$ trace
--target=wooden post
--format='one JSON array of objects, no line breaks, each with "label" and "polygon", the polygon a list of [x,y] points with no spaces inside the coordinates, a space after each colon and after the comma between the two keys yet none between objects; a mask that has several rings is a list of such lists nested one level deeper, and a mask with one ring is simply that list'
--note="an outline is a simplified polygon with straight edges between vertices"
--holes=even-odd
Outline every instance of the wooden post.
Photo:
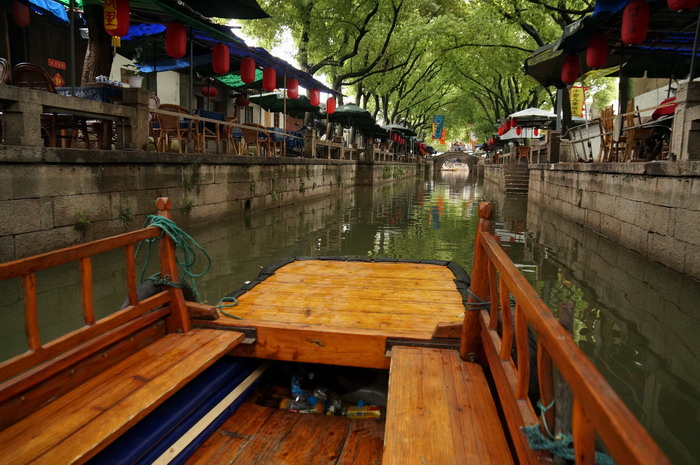
[{"label": "wooden post", "polygon": [[[187,332],[191,330],[191,325],[182,289],[171,287],[169,291],[171,295],[171,317],[168,318],[167,324],[168,332]],[[169,276],[169,280],[173,282],[179,282],[177,266],[175,255],[175,248],[173,240],[165,233],[161,239],[160,253],[161,277]],[[158,211],[158,215],[172,220],[170,210],[172,207],[172,201],[166,197],[157,198],[156,205]]]},{"label": "wooden post", "polygon": [[[471,288],[472,293],[477,296],[483,301],[488,301],[490,297],[489,282],[488,257],[481,244],[481,232],[492,232],[492,226],[491,220],[493,213],[493,204],[486,202],[481,202],[479,206],[479,217],[475,241],[475,248],[473,262]],[[477,311],[471,310],[466,310],[460,343],[460,355],[465,361],[470,353],[476,353],[481,345],[479,316]],[[476,303],[479,301],[470,296],[469,303]]]}]

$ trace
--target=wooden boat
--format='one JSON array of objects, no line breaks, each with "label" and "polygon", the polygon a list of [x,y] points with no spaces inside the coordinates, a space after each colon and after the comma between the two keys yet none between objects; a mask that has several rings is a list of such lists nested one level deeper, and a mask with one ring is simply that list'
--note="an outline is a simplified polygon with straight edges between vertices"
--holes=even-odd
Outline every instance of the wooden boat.
[{"label": "wooden boat", "polygon": [[[554,399],[553,366],[571,386],[573,409],[571,424],[557,427],[573,434],[573,455],[577,464],[596,464],[596,435],[617,464],[664,464],[670,462],[558,322],[490,234],[491,205],[480,204],[472,283],[460,267],[444,262],[355,261],[340,257],[289,260],[264,270],[259,278],[237,292],[236,318],[220,317],[217,309],[184,300],[182,290],[175,286],[139,301],[133,250],[139,241],[159,237],[161,230],[152,227],[0,265],[0,280],[19,278],[23,283],[27,352],[0,364],[0,455],[3,463],[131,463],[382,464],[552,463],[550,451],[531,448],[523,428],[534,434],[553,429],[556,404],[538,416],[527,394],[531,376],[538,376],[540,404],[550,406]],[[271,359],[390,370],[386,422],[294,413],[242,402],[251,389],[275,363]],[[51,341],[41,341],[38,322],[35,272],[70,262],[78,262],[82,281],[83,327]],[[122,248],[125,254],[128,307],[96,320],[92,290],[92,255]],[[165,234],[160,240],[161,274],[178,281],[173,241]],[[537,336],[536,365],[531,371],[528,327]],[[157,199],[158,214],[169,218],[170,200]]]}]

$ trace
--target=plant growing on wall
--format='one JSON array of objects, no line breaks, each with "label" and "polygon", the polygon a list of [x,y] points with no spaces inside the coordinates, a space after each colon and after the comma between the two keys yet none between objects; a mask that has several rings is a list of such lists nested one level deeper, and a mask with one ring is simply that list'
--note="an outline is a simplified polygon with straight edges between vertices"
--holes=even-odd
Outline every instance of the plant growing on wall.
[{"label": "plant growing on wall", "polygon": [[75,229],[82,233],[86,232],[92,223],[90,217],[91,213],[91,209],[84,209],[76,212],[76,220]]}]

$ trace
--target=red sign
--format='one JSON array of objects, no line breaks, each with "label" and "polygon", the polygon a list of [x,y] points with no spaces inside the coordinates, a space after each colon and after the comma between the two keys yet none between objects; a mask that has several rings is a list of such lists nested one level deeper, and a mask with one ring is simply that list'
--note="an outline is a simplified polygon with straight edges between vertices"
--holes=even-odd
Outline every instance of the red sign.
[{"label": "red sign", "polygon": [[59,69],[66,70],[66,63],[61,61],[52,59],[48,59],[48,66],[51,67]]},{"label": "red sign", "polygon": [[65,82],[60,73],[57,72],[52,78],[52,80],[55,86],[58,87],[62,87],[65,83]]}]

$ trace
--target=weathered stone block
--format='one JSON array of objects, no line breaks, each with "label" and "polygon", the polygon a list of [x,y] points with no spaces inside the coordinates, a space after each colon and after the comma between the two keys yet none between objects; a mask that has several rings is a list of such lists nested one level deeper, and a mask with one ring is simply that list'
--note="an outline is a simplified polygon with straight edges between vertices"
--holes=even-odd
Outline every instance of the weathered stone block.
[{"label": "weathered stone block", "polygon": [[78,195],[58,197],[54,199],[54,222],[55,226],[60,226],[73,225],[78,221],[78,217],[82,215],[91,221],[97,221],[106,220],[111,218],[110,194],[87,194],[85,195]]},{"label": "weathered stone block", "polygon": [[28,199],[26,200],[11,200],[0,202],[0,218],[3,218],[0,222],[0,236],[15,234],[38,230],[42,229],[42,211],[40,199]]},{"label": "weathered stone block", "polygon": [[639,207],[637,213],[634,224],[655,233],[664,235],[668,235],[668,228],[670,212],[670,208],[643,203],[639,203]]},{"label": "weathered stone block", "polygon": [[623,223],[618,219],[608,215],[602,215],[601,220],[600,232],[605,236],[614,241],[619,241],[621,225]]},{"label": "weathered stone block", "polygon": [[678,239],[685,242],[696,245],[700,245],[700,211],[681,209],[676,209],[676,221],[675,225],[674,236]]},{"label": "weathered stone block", "polygon": [[152,165],[142,165],[139,169],[140,184],[141,188],[146,188],[153,187],[164,188],[179,187],[185,185],[193,186],[199,184],[196,170],[190,168],[183,170],[183,165],[168,165],[154,164]]},{"label": "weathered stone block", "polygon": [[91,232],[87,234],[82,234],[72,226],[67,226],[49,230],[32,232],[15,235],[15,253],[17,258],[21,258],[54,250],[83,242],[90,239],[92,235]]},{"label": "weathered stone block", "polygon": [[647,251],[647,241],[648,231],[644,229],[627,222],[622,222],[621,225],[619,240],[620,244],[630,249],[638,251],[641,255],[646,255]]},{"label": "weathered stone block", "polygon": [[253,188],[252,182],[238,182],[234,183],[230,183],[226,185],[228,190],[227,199],[229,200],[233,200],[248,199],[252,197],[254,193]]},{"label": "weathered stone block", "polygon": [[15,250],[14,237],[10,235],[8,236],[0,237],[0,263],[11,261],[15,259]]},{"label": "weathered stone block", "polygon": [[616,197],[615,200],[615,210],[618,218],[625,223],[634,224],[640,204],[639,202],[634,201],[620,197]]},{"label": "weathered stone block", "polygon": [[651,259],[676,270],[683,270],[685,266],[686,244],[672,237],[662,235],[653,233],[650,233],[648,237],[648,251],[647,256]]},{"label": "weathered stone block", "polygon": [[81,193],[85,194],[92,193],[99,193],[131,191],[140,189],[141,184],[140,171],[142,167],[125,165],[110,165],[94,164],[86,167],[90,174],[86,175],[87,171],[83,173],[81,188]]},{"label": "weathered stone block", "polygon": [[[691,189],[692,180],[689,178],[660,177],[655,180],[655,184],[653,192],[649,198],[649,202],[657,205],[673,207],[682,207],[688,203],[688,199]],[[694,198],[696,207],[700,205],[700,199]]]},{"label": "weathered stone block", "polygon": [[63,195],[74,195],[81,193],[82,180],[89,172],[89,168],[81,166],[39,165],[12,166],[12,191],[14,199],[48,197]]},{"label": "weathered stone block", "polygon": [[202,204],[216,204],[228,201],[228,184],[206,184],[201,187],[201,194]]}]

